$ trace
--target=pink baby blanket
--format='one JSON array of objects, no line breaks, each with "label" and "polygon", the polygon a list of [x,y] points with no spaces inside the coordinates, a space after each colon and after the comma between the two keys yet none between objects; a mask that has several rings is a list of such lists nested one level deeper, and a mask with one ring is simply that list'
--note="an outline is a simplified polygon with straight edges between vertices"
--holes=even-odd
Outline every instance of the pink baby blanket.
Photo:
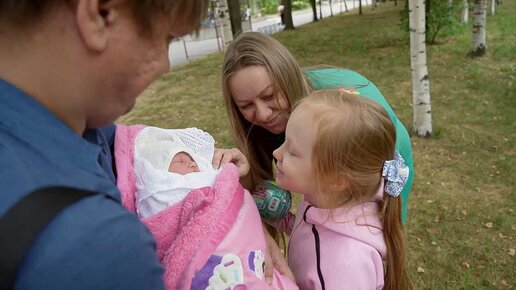
[{"label": "pink baby blanket", "polygon": [[[233,164],[227,164],[217,176],[214,186],[194,190],[182,201],[151,217],[142,219],[143,223],[150,229],[157,242],[157,251],[159,259],[165,266],[164,280],[167,289],[190,289],[189,281],[194,274],[195,270],[202,267],[207,261],[228,232],[233,224],[242,205],[244,190],[240,184],[237,169]],[[131,211],[136,212],[135,201],[135,195],[137,191],[134,170],[134,144],[136,136],[145,127],[141,125],[126,126],[122,125],[117,125],[115,141],[115,155],[117,174],[117,185],[121,192],[123,205]]]}]

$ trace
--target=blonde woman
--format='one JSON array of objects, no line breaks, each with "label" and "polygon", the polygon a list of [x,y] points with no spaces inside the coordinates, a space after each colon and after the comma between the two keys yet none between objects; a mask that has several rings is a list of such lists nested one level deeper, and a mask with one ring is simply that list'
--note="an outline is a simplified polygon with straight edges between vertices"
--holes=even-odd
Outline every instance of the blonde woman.
[{"label": "blonde woman", "polygon": [[376,86],[370,81],[358,73],[351,70],[328,66],[312,67],[303,71],[287,48],[270,36],[255,32],[247,32],[242,34],[229,45],[226,52],[222,69],[222,85],[226,109],[230,118],[234,137],[238,147],[247,158],[250,164],[250,170],[245,184],[251,190],[264,181],[274,179],[272,152],[284,142],[284,133],[293,104],[309,94],[312,90],[327,89],[338,89],[369,98],[383,106],[391,119],[397,132],[396,148],[411,169],[409,179],[401,194],[403,221],[406,217],[406,206],[413,179],[413,164],[410,138],[407,131]]}]

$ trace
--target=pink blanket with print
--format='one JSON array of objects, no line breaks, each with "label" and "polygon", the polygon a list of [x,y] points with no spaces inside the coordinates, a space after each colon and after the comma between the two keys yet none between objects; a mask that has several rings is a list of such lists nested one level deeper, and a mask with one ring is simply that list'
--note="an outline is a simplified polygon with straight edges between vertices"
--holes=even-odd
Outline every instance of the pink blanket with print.
[{"label": "pink blanket with print", "polygon": [[[165,267],[164,281],[167,289],[190,289],[191,277],[195,276],[195,271],[203,266],[231,228],[243,203],[244,190],[240,184],[237,169],[233,164],[227,164],[218,175],[213,187],[205,187],[191,191],[183,201],[151,217],[142,219],[143,223],[150,229],[157,242],[157,253],[160,261]],[[117,175],[117,183],[122,195],[122,204],[129,210],[135,213],[136,178],[134,172],[134,157],[135,139],[144,126],[138,125],[127,126],[123,125],[117,125],[115,141],[115,155]]]}]

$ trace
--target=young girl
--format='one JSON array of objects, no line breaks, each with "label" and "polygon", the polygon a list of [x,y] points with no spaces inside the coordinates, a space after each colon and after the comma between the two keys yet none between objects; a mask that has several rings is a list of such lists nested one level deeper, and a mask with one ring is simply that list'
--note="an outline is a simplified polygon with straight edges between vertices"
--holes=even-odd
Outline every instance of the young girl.
[{"label": "young girl", "polygon": [[276,182],[280,187],[303,195],[303,199],[297,211],[297,216],[291,214],[275,225],[290,235],[288,261],[300,289],[410,289],[411,285],[404,264],[404,243],[401,221],[401,203],[399,195],[408,178],[408,169],[401,156],[395,150],[395,129],[389,116],[381,105],[362,97],[341,90],[315,92],[298,103],[288,121],[285,141],[273,154],[277,161]]}]

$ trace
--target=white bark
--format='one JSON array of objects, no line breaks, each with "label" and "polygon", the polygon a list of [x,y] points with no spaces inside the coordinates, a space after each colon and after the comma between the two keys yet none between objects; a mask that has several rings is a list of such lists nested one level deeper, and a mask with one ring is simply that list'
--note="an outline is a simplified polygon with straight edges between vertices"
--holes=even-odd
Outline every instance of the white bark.
[{"label": "white bark", "polygon": [[481,56],[485,54],[487,49],[486,38],[486,0],[475,0],[473,11],[473,19],[472,42],[472,54],[475,56]]},{"label": "white bark", "polygon": [[220,14],[220,21],[222,28],[222,36],[224,47],[228,47],[226,46],[233,41],[233,36],[231,28],[230,15],[227,0],[219,0],[218,2],[218,6]]},{"label": "white bark", "polygon": [[495,15],[495,1],[497,0],[491,0],[491,15]]},{"label": "white bark", "polygon": [[425,23],[425,0],[409,0],[409,17],[410,39],[410,52],[413,90],[413,108],[414,112],[413,123],[413,130],[418,136],[427,137],[432,134],[431,105],[430,98],[429,80],[426,56]]},{"label": "white bark", "polygon": [[463,0],[462,17],[462,23],[466,23],[468,22],[469,10],[468,0]]}]

